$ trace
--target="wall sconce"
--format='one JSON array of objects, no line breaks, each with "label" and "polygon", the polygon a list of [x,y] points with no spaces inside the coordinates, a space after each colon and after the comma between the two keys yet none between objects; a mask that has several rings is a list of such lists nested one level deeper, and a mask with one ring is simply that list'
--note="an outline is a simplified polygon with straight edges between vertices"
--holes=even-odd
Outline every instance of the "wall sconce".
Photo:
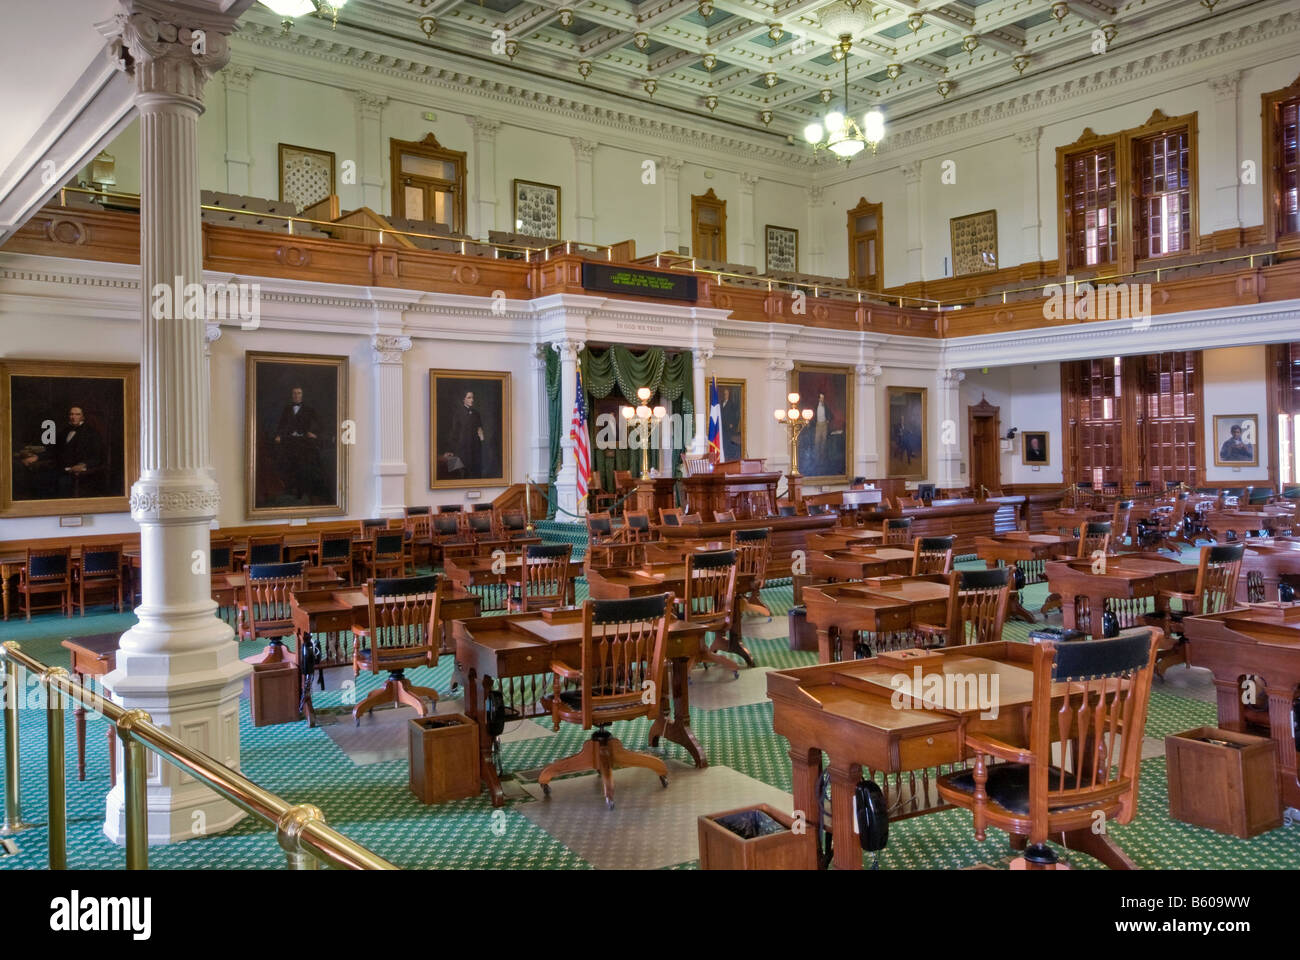
[{"label": "wall sconce", "polygon": [[518,52],[519,46],[517,41],[513,39],[507,39],[505,42],[504,48],[507,55],[510,60],[514,59]]},{"label": "wall sconce", "polygon": [[714,6],[711,0],[699,0],[698,7],[698,12],[701,18],[708,20],[714,11]]},{"label": "wall sconce", "polygon": [[1107,43],[1109,44],[1113,42],[1117,34],[1117,26],[1113,23],[1103,23],[1100,28]]},{"label": "wall sconce", "polygon": [[832,90],[828,88],[819,91],[819,99],[824,104],[829,104],[833,96]]},{"label": "wall sconce", "polygon": [[717,61],[717,56],[711,53],[705,53],[702,58],[702,62],[706,70],[711,71],[715,68]]},{"label": "wall sconce", "polygon": [[769,126],[773,119],[773,112],[766,109],[760,112],[760,119],[765,126]]},{"label": "wall sconce", "polygon": [[1060,23],[1069,12],[1069,4],[1063,0],[1058,0],[1052,4],[1051,11],[1053,17]]}]

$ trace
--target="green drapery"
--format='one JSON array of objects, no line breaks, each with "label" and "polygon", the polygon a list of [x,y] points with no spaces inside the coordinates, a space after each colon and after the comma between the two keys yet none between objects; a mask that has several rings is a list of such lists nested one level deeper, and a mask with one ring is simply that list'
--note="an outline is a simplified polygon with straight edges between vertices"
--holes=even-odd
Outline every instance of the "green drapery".
[{"label": "green drapery", "polygon": [[548,405],[549,466],[548,485],[548,502],[547,519],[555,519],[557,501],[555,483],[561,460],[561,433],[562,405],[560,395],[562,383],[562,369],[558,351],[547,345],[545,356],[545,380]]},{"label": "green drapery", "polygon": [[[694,430],[693,356],[688,352],[669,352],[656,346],[639,353],[616,345],[603,350],[584,349],[580,357],[584,390],[588,400],[588,412],[592,411],[591,398],[605,398],[615,391],[627,404],[638,405],[637,390],[644,386],[672,405],[682,427],[673,432],[672,473],[679,476],[681,456],[689,433]],[[599,474],[603,490],[615,490],[614,471],[629,470],[639,476],[641,461],[640,450],[621,445],[612,449],[600,449],[596,442],[599,431],[595,417],[589,416],[589,425],[593,473]]]}]

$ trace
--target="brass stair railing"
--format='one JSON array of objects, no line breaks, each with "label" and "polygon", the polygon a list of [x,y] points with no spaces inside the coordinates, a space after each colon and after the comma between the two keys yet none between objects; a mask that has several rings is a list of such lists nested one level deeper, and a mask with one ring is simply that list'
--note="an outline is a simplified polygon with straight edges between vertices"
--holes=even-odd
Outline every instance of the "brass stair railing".
[{"label": "brass stair railing", "polygon": [[182,742],[154,724],[146,711],[125,709],[72,679],[65,668],[48,666],[23,653],[15,641],[0,643],[0,661],[4,662],[5,810],[3,835],[12,835],[28,828],[21,816],[19,753],[19,669],[38,677],[46,693],[48,741],[48,838],[50,870],[67,868],[65,729],[65,702],[78,703],[114,723],[124,754],[124,781],[126,812],[126,868],[148,869],[148,833],[146,795],[149,750],[215,791],[219,795],[273,829],[286,856],[288,869],[318,869],[321,865],[345,869],[398,869],[392,864],[326,825],[322,811],[309,804],[293,805],[216,760]]}]

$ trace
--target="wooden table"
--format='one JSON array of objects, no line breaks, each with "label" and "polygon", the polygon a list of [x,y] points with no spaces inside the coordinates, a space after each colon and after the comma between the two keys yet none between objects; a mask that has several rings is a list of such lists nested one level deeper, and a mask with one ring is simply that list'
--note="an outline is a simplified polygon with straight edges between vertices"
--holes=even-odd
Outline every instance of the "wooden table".
[{"label": "wooden table", "polygon": [[[1295,618],[1300,606],[1285,610],[1274,604],[1261,604],[1211,615],[1185,618],[1182,625],[1187,641],[1187,664],[1211,669],[1217,693],[1218,725],[1229,730],[1248,732],[1252,725],[1265,727],[1278,749],[1279,776],[1284,806],[1300,808],[1300,783],[1297,779],[1297,747],[1294,732],[1294,706],[1300,681],[1300,619]],[[1242,705],[1242,677],[1255,677],[1262,688],[1256,690],[1257,711]]]},{"label": "wooden table", "polygon": [[[1045,563],[1048,559],[1075,555],[1079,544],[1076,539],[1052,533],[1032,533],[1017,531],[991,537],[981,537],[976,540],[976,555],[991,569],[1001,564],[1023,573],[1026,585],[1039,583],[1045,580]],[[1023,606],[1020,589],[1010,595],[1007,614],[1031,623],[1037,618]]]},{"label": "wooden table", "polygon": [[1264,539],[1247,540],[1238,583],[1236,600],[1241,603],[1277,600],[1277,587],[1282,581],[1300,589],[1300,542],[1282,538]]},{"label": "wooden table", "polygon": [[[849,825],[854,817],[853,791],[863,774],[883,773],[885,797],[893,819],[945,809],[927,769],[966,760],[965,735],[969,732],[1017,743],[1028,743],[1027,711],[1020,708],[1032,703],[1032,645],[1004,641],[941,649],[944,672],[987,678],[985,687],[991,691],[994,675],[997,679],[997,716],[982,717],[978,704],[942,701],[927,710],[914,706],[894,707],[895,686],[890,680],[901,672],[900,666],[877,658],[825,664],[768,673],[767,692],[773,703],[773,729],[790,742],[794,809],[808,820],[807,842],[815,844],[817,811],[822,807],[817,792],[823,750],[829,757],[835,868],[862,869],[861,849]],[[944,685],[944,697],[964,687],[959,683]],[[1100,835],[1094,843],[1104,845],[1107,839]],[[910,799],[904,799],[904,786],[911,790]],[[896,776],[892,791],[888,775]],[[912,772],[909,777],[905,786],[902,774]],[[903,811],[894,812],[899,800]]]},{"label": "wooden table", "polygon": [[[503,583],[502,600],[511,586],[521,586],[522,554],[517,553],[498,558],[488,556],[444,557],[443,570],[445,576],[468,592],[471,587],[483,587]],[[575,601],[576,579],[583,575],[584,569],[582,560],[571,559],[569,566],[569,580],[566,601],[572,605]],[[488,603],[485,608],[491,610],[505,610],[507,605],[503,602],[499,605]]]},{"label": "wooden table", "polygon": [[1077,630],[1079,615],[1077,598],[1087,598],[1091,636],[1100,639],[1103,635],[1103,614],[1109,600],[1122,628],[1141,625],[1140,618],[1146,611],[1145,598],[1157,598],[1160,590],[1193,591],[1198,567],[1154,554],[1124,554],[1105,558],[1104,572],[1094,573],[1091,559],[1046,562],[1046,573],[1050,591],[1061,596],[1064,627]]},{"label": "wooden table", "polygon": [[[647,563],[636,569],[626,570],[615,568],[587,568],[588,590],[592,599],[621,599],[670,592],[679,600],[685,596],[685,562],[668,563]],[[730,627],[728,632],[726,652],[740,656],[750,668],[756,665],[753,657],[743,640],[741,622],[744,598],[753,590],[755,577],[737,573]]]},{"label": "wooden table", "polygon": [[909,632],[916,622],[946,623],[951,584],[947,575],[925,575],[897,580],[897,589],[885,589],[862,581],[803,587],[802,598],[808,623],[817,629],[819,663],[832,662],[835,652],[831,631],[838,633],[839,660],[854,659],[854,633],[863,632],[875,635],[877,645],[891,646],[891,635],[904,634],[907,646],[916,645]]},{"label": "wooden table", "polygon": [[871,547],[883,543],[883,534],[881,530],[849,527],[841,527],[821,533],[810,534],[806,536],[807,550],[812,551],[817,550],[826,551],[844,549],[859,546]]},{"label": "wooden table", "polygon": [[684,540],[730,542],[731,531],[741,529],[769,528],[771,549],[767,573],[769,580],[791,576],[795,551],[807,551],[806,536],[812,533],[826,532],[836,526],[838,518],[832,515],[806,516],[800,516],[739,520],[732,522],[706,522],[656,527],[661,540],[669,543]]},{"label": "wooden table", "polygon": [[[114,670],[121,633],[106,633],[65,639],[60,644],[70,651],[70,670],[75,676],[78,682],[84,685],[86,677],[102,676]],[[86,780],[85,750],[87,709],[79,702],[74,712],[78,759],[78,780]],[[110,783],[115,786],[115,727],[111,722],[108,727]]]},{"label": "wooden table", "polygon": [[[316,634],[325,634],[325,646],[317,645],[320,654],[308,672],[301,656],[296,657],[300,670],[303,694],[302,709],[311,727],[316,725],[311,696],[312,674],[331,667],[350,665],[352,660],[353,625],[369,627],[369,603],[367,593],[361,588],[309,588],[293,592],[291,600],[292,617],[299,651]],[[447,624],[453,619],[478,616],[480,612],[480,598],[453,593],[449,588],[441,600],[440,613],[444,635],[442,650],[449,650]]]},{"label": "wooden table", "polygon": [[1295,522],[1294,511],[1270,508],[1259,510],[1238,510],[1210,511],[1203,515],[1202,520],[1211,537],[1218,542],[1229,541],[1229,533],[1234,534],[1233,539],[1246,540],[1264,530],[1270,538],[1274,533],[1289,533]]},{"label": "wooden table", "polygon": [[[581,607],[508,615],[457,620],[451,625],[458,669],[466,676],[465,712],[480,725],[480,772],[495,807],[506,801],[493,758],[495,740],[488,734],[484,704],[498,685],[507,709],[520,719],[547,715],[540,706],[541,697],[553,691],[552,660],[560,660],[571,666],[580,666],[583,629]],[[697,767],[708,766],[704,752],[690,728],[688,664],[702,652],[706,630],[699,625],[675,620],[669,630],[666,655],[670,667],[671,713],[668,698],[658,697],[659,713],[649,732],[649,745],[656,746],[662,737],[679,744],[691,755]]]},{"label": "wooden table", "polygon": [[816,579],[844,581],[891,575],[896,576],[911,576],[914,555],[914,550],[882,546],[866,546],[859,548],[849,548],[827,551],[810,551],[808,558],[808,573]]},{"label": "wooden table", "polygon": [[1055,530],[1062,536],[1077,537],[1088,522],[1105,522],[1113,519],[1110,514],[1085,508],[1060,508],[1053,510],[1046,510],[1043,515],[1046,528],[1049,532]]}]

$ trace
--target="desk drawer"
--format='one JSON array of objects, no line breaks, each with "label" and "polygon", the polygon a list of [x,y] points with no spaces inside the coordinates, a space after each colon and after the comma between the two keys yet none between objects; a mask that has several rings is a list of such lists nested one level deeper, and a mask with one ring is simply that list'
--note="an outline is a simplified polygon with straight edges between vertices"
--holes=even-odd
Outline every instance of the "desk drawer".
[{"label": "desk drawer", "polygon": [[498,677],[526,676],[550,672],[550,655],[540,647],[535,648],[523,648],[498,652],[497,661]]},{"label": "desk drawer", "polygon": [[899,741],[899,769],[904,770],[913,770],[933,766],[937,764],[954,762],[960,758],[958,730],[954,729],[904,738]]}]

